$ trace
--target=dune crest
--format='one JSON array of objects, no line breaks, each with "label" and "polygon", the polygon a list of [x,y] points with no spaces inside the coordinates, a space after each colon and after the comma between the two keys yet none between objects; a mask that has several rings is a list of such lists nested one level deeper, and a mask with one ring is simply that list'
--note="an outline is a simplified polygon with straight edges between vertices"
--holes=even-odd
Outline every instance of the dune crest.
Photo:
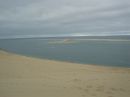
[{"label": "dune crest", "polygon": [[129,97],[130,93],[130,68],[120,68],[108,67],[89,65],[85,65],[73,63],[45,60],[27,57],[15,54],[9,53],[4,51],[0,51],[0,97]]}]

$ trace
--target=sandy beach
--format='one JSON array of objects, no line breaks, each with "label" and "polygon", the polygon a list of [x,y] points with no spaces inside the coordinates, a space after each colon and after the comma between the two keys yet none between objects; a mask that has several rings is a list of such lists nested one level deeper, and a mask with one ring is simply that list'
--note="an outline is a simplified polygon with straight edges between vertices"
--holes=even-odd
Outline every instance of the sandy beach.
[{"label": "sandy beach", "polygon": [[7,52],[1,50],[0,53],[0,97],[130,97],[130,68],[105,67],[101,66],[89,65],[85,65],[73,63],[55,61],[51,60],[45,60],[34,58],[27,57]]}]

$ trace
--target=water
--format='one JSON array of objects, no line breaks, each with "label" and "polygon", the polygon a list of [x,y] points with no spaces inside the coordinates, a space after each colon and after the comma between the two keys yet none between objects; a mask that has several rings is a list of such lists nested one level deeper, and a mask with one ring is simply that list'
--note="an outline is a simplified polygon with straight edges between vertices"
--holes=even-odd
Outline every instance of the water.
[{"label": "water", "polygon": [[[101,41],[83,40],[73,39],[72,42],[65,43],[64,41],[62,44],[63,39],[1,39],[0,42],[0,48],[5,49],[5,50],[20,54],[27,56],[37,57],[40,58],[56,60],[73,62],[78,63],[87,64],[91,64],[109,66],[117,66],[130,67],[130,41],[107,41],[99,40]],[[54,42],[55,41],[57,42]]]}]

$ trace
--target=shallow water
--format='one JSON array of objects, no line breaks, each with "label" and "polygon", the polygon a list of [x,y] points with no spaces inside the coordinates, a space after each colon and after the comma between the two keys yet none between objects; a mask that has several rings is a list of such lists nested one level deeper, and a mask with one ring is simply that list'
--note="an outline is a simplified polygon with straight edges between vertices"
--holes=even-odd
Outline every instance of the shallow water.
[{"label": "shallow water", "polygon": [[0,48],[16,53],[28,56],[36,57],[40,58],[56,60],[73,62],[85,64],[91,64],[109,66],[119,66],[130,67],[130,41],[115,41],[93,40],[83,40],[75,39],[67,41],[67,42],[62,39],[1,39],[0,42]]}]

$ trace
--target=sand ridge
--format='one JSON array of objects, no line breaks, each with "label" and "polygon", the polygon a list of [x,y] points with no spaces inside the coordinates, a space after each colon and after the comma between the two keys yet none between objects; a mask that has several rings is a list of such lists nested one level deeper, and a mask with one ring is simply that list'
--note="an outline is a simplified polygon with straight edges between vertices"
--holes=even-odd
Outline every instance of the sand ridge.
[{"label": "sand ridge", "polygon": [[27,57],[3,51],[0,51],[0,97],[129,97],[130,93],[130,68],[102,67],[104,66],[87,65],[77,64],[75,63],[61,62],[49,60],[45,60]]}]

